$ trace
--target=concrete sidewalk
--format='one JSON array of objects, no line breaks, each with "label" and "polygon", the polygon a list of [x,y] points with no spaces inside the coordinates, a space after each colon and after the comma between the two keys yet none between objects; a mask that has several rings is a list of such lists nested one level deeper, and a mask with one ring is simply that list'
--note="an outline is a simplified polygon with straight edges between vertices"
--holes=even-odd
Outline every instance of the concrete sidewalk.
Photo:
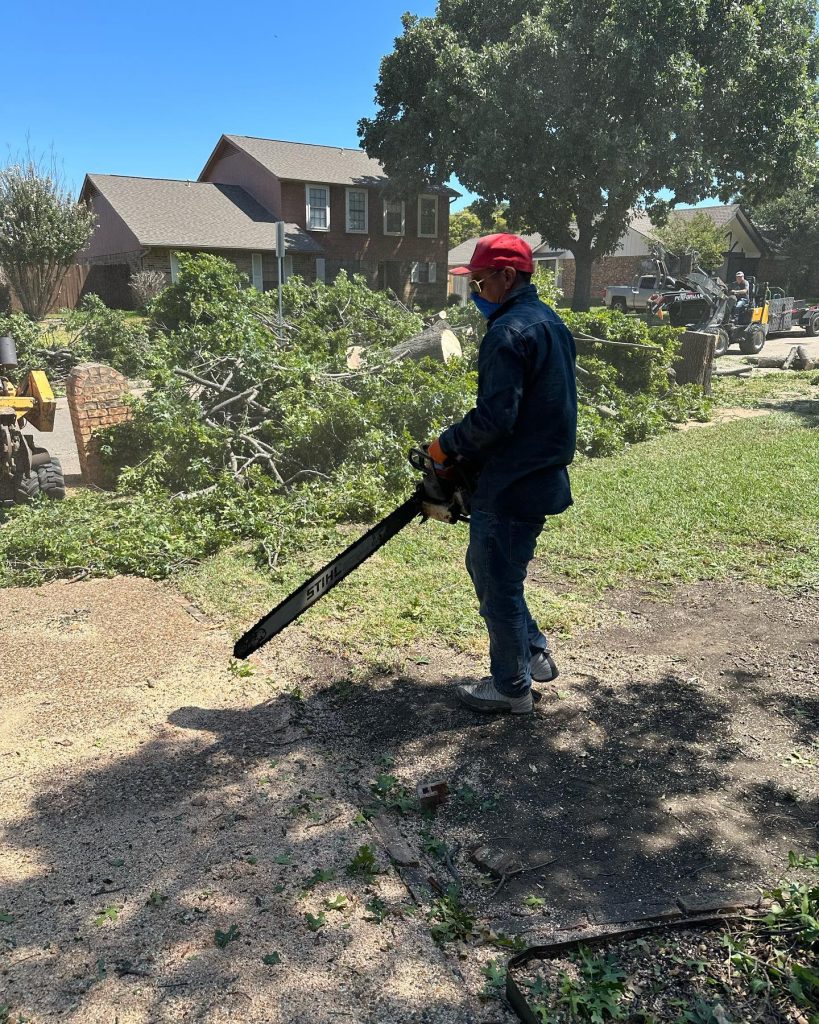
[{"label": "concrete sidewalk", "polygon": [[54,432],[42,432],[34,429],[30,426],[26,427],[24,432],[33,436],[36,444],[45,448],[60,460],[67,483],[71,486],[78,486],[82,482],[79,458],[69,410],[67,397],[58,397]]}]

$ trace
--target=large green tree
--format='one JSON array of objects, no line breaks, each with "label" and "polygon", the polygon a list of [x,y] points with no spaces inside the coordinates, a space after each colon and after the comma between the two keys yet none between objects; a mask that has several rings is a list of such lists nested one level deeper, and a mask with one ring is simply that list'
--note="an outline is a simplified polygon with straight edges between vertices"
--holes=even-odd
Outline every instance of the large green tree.
[{"label": "large green tree", "polygon": [[0,265],[25,313],[33,319],[40,319],[46,314],[57,291],[76,255],[87,243],[94,229],[95,217],[86,206],[78,204],[62,183],[53,161],[50,168],[29,155],[24,159],[14,161],[0,169]]},{"label": "large green tree", "polygon": [[482,234],[505,232],[509,230],[508,224],[506,220],[506,207],[502,205],[490,205],[478,199],[462,210],[451,215],[449,236],[450,248]]},{"label": "large green tree", "polygon": [[540,232],[553,245],[572,250],[577,270],[573,308],[589,306],[592,260],[612,252],[635,210],[645,208],[660,221],[674,203],[693,203],[714,194],[725,200],[740,190],[761,199],[774,196],[786,181],[804,176],[815,158],[816,121],[816,0],[692,0],[685,4],[663,0],[649,6],[638,0],[511,0],[493,6],[480,0],[439,0],[435,17],[403,16],[403,33],[382,62],[376,90],[377,114],[358,125],[366,152],[381,161],[399,189],[448,181],[452,173],[488,203],[508,202],[510,226]]},{"label": "large green tree", "polygon": [[713,219],[703,212],[697,212],[689,218],[672,213],[666,224],[656,231],[657,237],[669,251],[677,255],[694,252],[698,254],[700,267],[708,271],[715,271],[721,267],[724,262],[727,245],[725,232],[716,225]]},{"label": "large green tree", "polygon": [[819,185],[810,189],[800,188],[790,189],[774,200],[755,207],[753,212],[754,220],[771,240],[777,253],[787,261],[782,266],[782,279],[774,283],[797,292],[816,289],[819,264]]}]

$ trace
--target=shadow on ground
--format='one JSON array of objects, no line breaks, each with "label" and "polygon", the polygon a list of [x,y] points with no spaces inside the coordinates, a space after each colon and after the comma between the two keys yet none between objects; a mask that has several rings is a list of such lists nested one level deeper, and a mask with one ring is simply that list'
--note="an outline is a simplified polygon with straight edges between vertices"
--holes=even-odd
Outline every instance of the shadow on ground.
[{"label": "shadow on ground", "polygon": [[[311,1001],[335,1000],[341,984],[354,1005],[374,1006],[360,1021],[475,1021],[450,993],[425,992],[417,967],[430,952],[423,944],[401,950],[416,979],[379,996],[385,974],[396,982],[395,935],[358,916],[335,915],[315,935],[303,927],[278,976],[260,964],[295,919],[318,913],[330,892],[349,891],[362,906],[367,885],[344,874],[358,844],[374,840],[354,812],[372,803],[371,781],[387,770],[410,792],[416,782],[445,778],[452,795],[429,821],[412,812],[394,822],[417,848],[435,838],[449,847],[467,899],[483,913],[528,932],[590,920],[603,908],[640,901],[653,905],[723,887],[770,882],[784,866],[788,851],[814,848],[818,815],[815,742],[819,703],[817,597],[785,599],[738,588],[703,585],[681,589],[673,606],[633,594],[620,600],[634,618],[619,620],[561,652],[562,676],[544,694],[533,716],[482,718],[457,704],[444,653],[431,651],[428,665],[351,684],[347,665],[337,663],[330,685],[305,686],[302,700],[286,692],[249,708],[181,706],[132,754],[107,760],[33,794],[29,812],[8,826],[4,842],[20,870],[0,887],[0,906],[11,918],[0,933],[14,962],[12,1002],[51,975],[54,992],[42,1002],[42,1012],[76,1012],[80,1021],[109,1006],[106,986],[114,977],[129,983],[116,991],[119,1020],[255,1020],[271,984],[291,992],[307,985]],[[530,870],[511,878],[497,895],[480,885],[466,852],[480,845],[509,854]],[[519,918],[526,893],[543,898],[543,912]],[[226,934],[233,923],[240,933],[227,950],[214,945],[216,929]],[[336,870],[326,885],[304,886],[317,867]]]}]

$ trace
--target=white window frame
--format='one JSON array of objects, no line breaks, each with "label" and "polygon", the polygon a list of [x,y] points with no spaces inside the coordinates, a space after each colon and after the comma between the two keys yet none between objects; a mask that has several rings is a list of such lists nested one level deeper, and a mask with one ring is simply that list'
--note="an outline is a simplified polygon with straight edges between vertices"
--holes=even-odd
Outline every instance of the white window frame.
[{"label": "white window frame", "polygon": [[176,283],[179,275],[179,262],[177,253],[171,251],[170,256],[170,279],[172,284]]},{"label": "white window frame", "polygon": [[[417,200],[417,215],[418,237],[438,238],[438,198],[436,195],[424,194],[420,194]],[[434,204],[435,216],[435,227],[432,234],[423,233],[421,229],[422,221],[422,204],[424,200],[432,200]]]},{"label": "white window frame", "polygon": [[[305,190],[306,218],[306,230],[313,231],[326,232],[330,230],[330,186],[318,183],[305,183]],[[310,225],[311,216],[310,189],[320,189],[324,191],[326,195],[326,202],[325,206],[326,216],[326,227],[315,227]]]},{"label": "white window frame", "polygon": [[251,263],[252,271],[251,278],[253,287],[259,292],[263,292],[263,259],[261,253],[251,253]]},{"label": "white window frame", "polygon": [[326,279],[326,259],[323,257],[317,257],[315,263],[315,273],[317,282],[325,283]]},{"label": "white window frame", "polygon": [[[346,233],[354,233],[367,234],[369,229],[368,220],[368,191],[364,189],[349,187],[345,188],[345,207],[346,229]],[[352,192],[361,193],[364,195],[364,228],[352,228],[350,225],[350,216],[349,197]]]},{"label": "white window frame", "polygon": [[[406,215],[406,204],[404,200],[391,200],[383,199],[383,234],[386,236],[400,237],[405,235]],[[397,204],[399,201],[401,205],[401,230],[397,232],[392,232],[387,230],[387,222],[388,206],[391,204]]]},{"label": "white window frame", "polygon": [[[420,284],[432,284],[437,283],[437,264],[434,262],[428,262],[423,261],[419,262],[413,262],[411,270],[411,283]],[[426,281],[421,280],[421,268],[426,266]]]}]

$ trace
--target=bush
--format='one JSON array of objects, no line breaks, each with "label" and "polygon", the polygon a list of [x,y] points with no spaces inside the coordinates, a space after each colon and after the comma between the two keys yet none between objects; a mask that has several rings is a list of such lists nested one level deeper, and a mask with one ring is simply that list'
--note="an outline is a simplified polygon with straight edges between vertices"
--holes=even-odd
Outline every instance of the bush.
[{"label": "bush", "polygon": [[[432,360],[391,362],[388,350],[423,327],[420,318],[384,294],[370,291],[363,279],[340,275],[332,286],[292,280],[285,287],[286,334],[280,342],[271,298],[246,287],[233,265],[216,257],[180,257],[180,278],[153,302],[149,346],[144,331],[94,298],[77,313],[84,340],[121,367],[148,356],[153,389],[147,399],[134,401],[132,420],[101,432],[102,453],[126,501],[87,494],[57,510],[41,505],[14,511],[0,534],[0,552],[8,558],[7,580],[31,582],[91,564],[97,573],[137,572],[158,577],[230,544],[249,542],[264,566],[272,545],[284,558],[303,544],[310,532],[340,521],[372,522],[408,494],[416,478],[405,458],[409,447],[430,438],[472,406],[476,388],[475,345],[461,332],[465,357],[445,365]],[[566,315],[569,326],[598,336],[660,345],[661,354],[591,342],[580,344],[578,451],[601,456],[663,431],[674,421],[705,412],[701,391],[670,384],[666,369],[676,350],[678,332],[665,327],[650,331],[644,324],[616,313]],[[234,395],[252,389],[263,415],[253,412],[205,415],[201,388],[172,371],[175,365],[229,383]],[[239,467],[236,455],[251,436],[268,450],[276,472],[259,461]],[[483,332],[484,322],[473,305],[452,311],[454,325]],[[349,372],[344,355],[352,344],[366,347],[369,370]],[[36,344],[30,326],[19,325],[28,345]],[[209,408],[222,400],[211,393]]]},{"label": "bush", "polygon": [[154,270],[142,270],[132,274],[130,279],[129,286],[137,309],[145,309],[164,289],[167,283],[164,273]]},{"label": "bush", "polygon": [[137,377],[145,375],[155,364],[160,356],[152,348],[147,332],[140,322],[134,322],[121,311],[110,309],[96,294],[88,294],[77,309],[69,312],[65,321],[67,329],[83,340],[92,360],[107,363],[127,377]]}]

